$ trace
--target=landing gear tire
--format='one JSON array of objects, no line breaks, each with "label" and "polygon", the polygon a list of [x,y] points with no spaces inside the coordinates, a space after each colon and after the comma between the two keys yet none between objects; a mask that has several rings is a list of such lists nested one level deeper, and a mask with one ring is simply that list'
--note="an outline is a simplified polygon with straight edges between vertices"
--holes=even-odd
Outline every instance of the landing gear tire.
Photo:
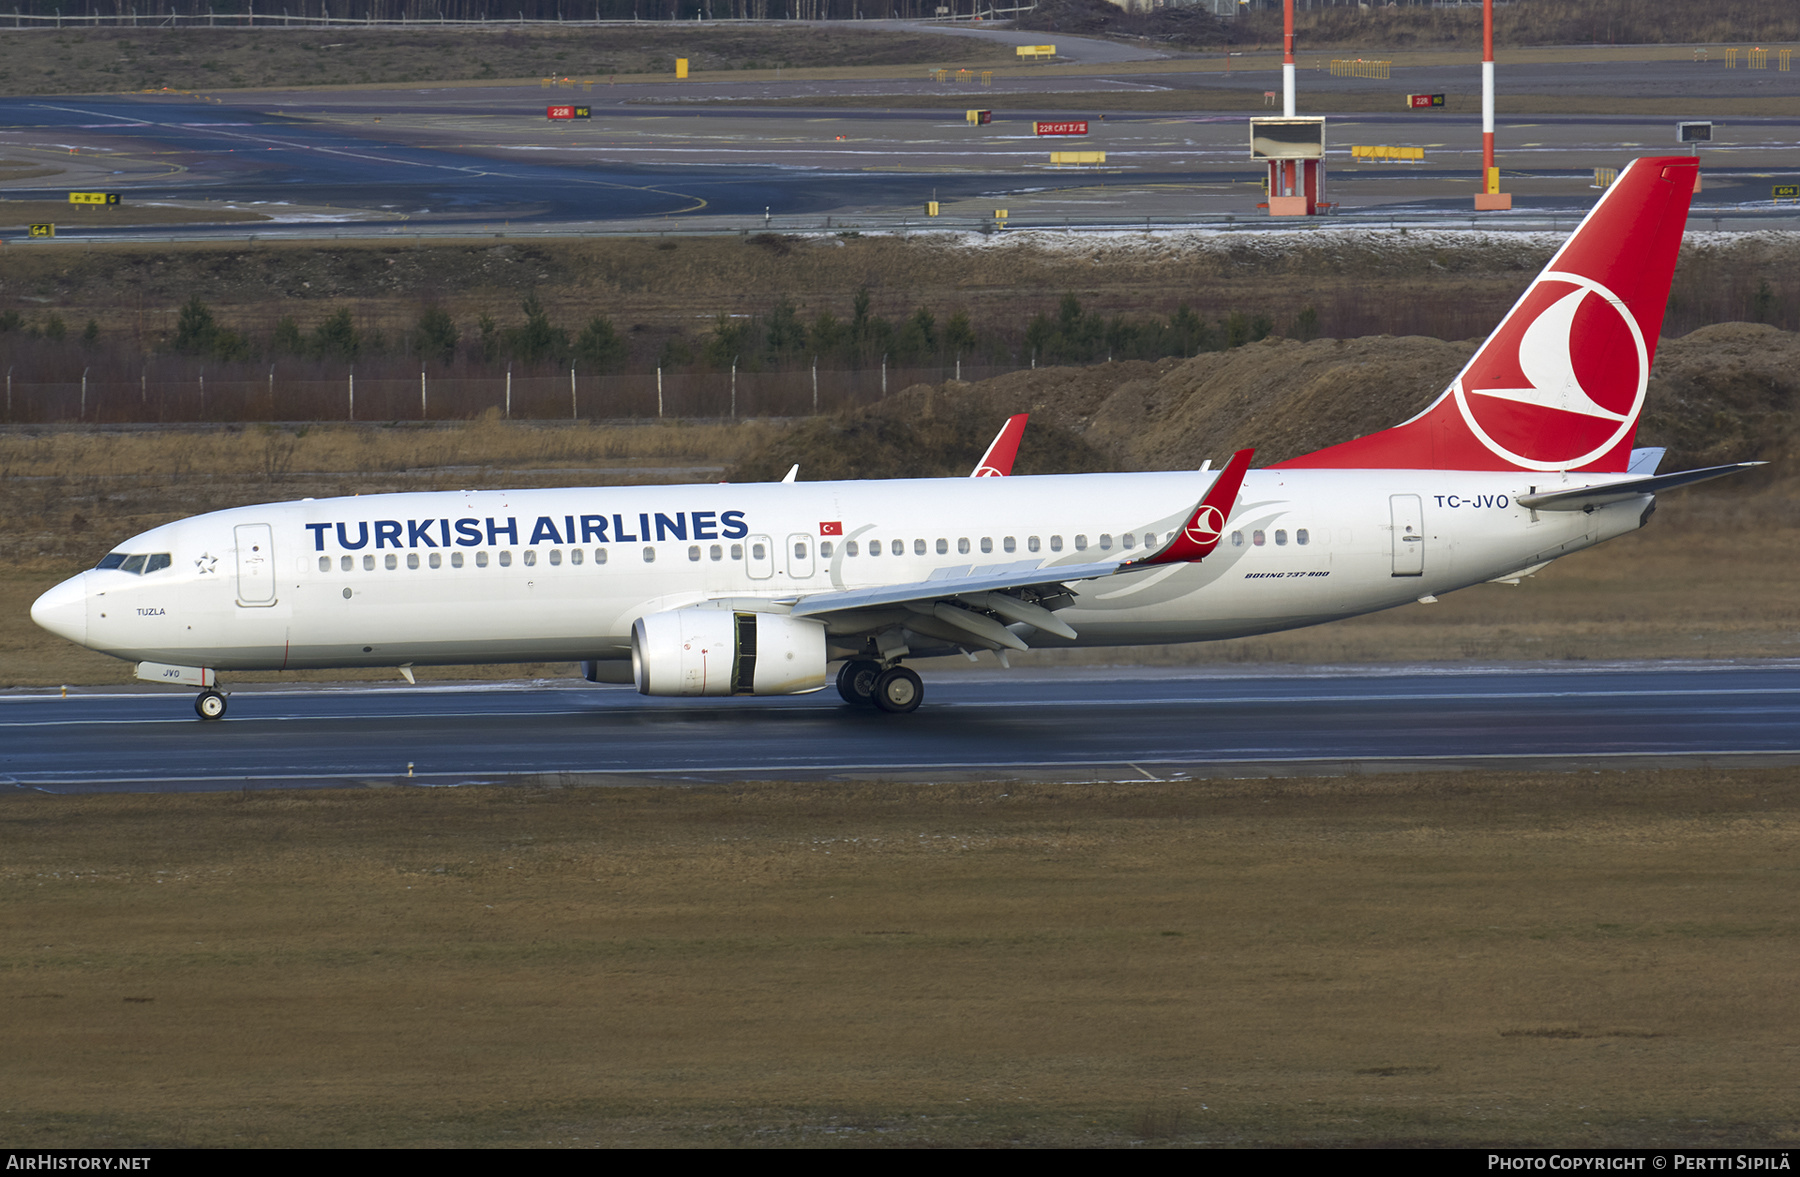
[{"label": "landing gear tire", "polygon": [[841,697],[851,705],[875,706],[874,691],[876,682],[882,672],[879,663],[868,660],[853,660],[845,663],[838,673],[836,684]]},{"label": "landing gear tire", "polygon": [[226,697],[217,691],[208,690],[199,694],[195,701],[195,709],[200,718],[207,721],[217,720],[223,717],[227,709]]},{"label": "landing gear tire", "polygon": [[895,714],[909,713],[917,709],[922,701],[924,692],[921,679],[915,672],[903,666],[895,666],[880,674],[875,683],[873,696],[876,706],[883,711]]}]

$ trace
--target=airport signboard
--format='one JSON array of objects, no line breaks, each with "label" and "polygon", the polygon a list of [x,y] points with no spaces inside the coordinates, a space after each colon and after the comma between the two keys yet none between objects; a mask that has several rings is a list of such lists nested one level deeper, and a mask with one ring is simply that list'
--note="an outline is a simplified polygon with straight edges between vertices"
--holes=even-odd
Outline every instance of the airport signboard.
[{"label": "airport signboard", "polygon": [[546,118],[553,120],[584,119],[591,119],[591,107],[583,105],[554,105],[547,107]]},{"label": "airport signboard", "polygon": [[1444,107],[1446,95],[1442,94],[1408,94],[1407,98],[1409,109],[1434,109]]},{"label": "airport signboard", "polygon": [[1074,121],[1034,121],[1034,134],[1041,136],[1086,136],[1089,132],[1089,123],[1086,119]]},{"label": "airport signboard", "polygon": [[69,192],[68,197],[69,204],[80,205],[116,205],[120,203],[120,194],[116,193],[94,192]]}]

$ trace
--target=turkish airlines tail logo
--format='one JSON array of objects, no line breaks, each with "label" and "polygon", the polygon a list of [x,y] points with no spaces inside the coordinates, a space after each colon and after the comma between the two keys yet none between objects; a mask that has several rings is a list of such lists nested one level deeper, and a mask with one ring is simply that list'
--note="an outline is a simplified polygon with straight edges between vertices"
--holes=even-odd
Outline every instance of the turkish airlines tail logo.
[{"label": "turkish airlines tail logo", "polygon": [[1561,470],[1624,471],[1640,414],[1697,171],[1691,157],[1635,160],[1613,185],[1440,398],[1423,413],[1398,427],[1279,464],[1284,467]]}]

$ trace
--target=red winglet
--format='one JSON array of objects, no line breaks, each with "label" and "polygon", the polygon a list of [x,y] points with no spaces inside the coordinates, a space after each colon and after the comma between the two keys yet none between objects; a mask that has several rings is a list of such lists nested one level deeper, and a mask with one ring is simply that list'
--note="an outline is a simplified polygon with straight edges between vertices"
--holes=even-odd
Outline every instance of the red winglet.
[{"label": "red winglet", "polygon": [[1121,568],[1134,568],[1181,562],[1197,562],[1211,553],[1220,541],[1254,453],[1254,449],[1244,449],[1236,452],[1218,476],[1208,493],[1197,506],[1182,530],[1176,533],[1169,542],[1152,554],[1123,564]]},{"label": "red winglet", "polygon": [[1001,477],[1010,476],[1029,414],[1018,414],[1009,418],[988,448],[972,473],[970,477]]}]

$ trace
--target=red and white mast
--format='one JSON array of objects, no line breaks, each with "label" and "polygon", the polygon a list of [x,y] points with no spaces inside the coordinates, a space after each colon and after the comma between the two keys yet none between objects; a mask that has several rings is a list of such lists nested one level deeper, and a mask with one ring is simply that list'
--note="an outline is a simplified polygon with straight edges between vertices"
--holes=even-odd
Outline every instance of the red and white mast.
[{"label": "red and white mast", "polygon": [[1484,182],[1485,190],[1490,193],[1498,191],[1495,181],[1494,130],[1495,98],[1494,92],[1495,70],[1493,34],[1493,0],[1483,0],[1483,38],[1482,87]]},{"label": "red and white mast", "polygon": [[[1283,118],[1296,118],[1296,70],[1294,54],[1294,0],[1284,0]],[[1488,55],[1491,62],[1491,35]]]}]

